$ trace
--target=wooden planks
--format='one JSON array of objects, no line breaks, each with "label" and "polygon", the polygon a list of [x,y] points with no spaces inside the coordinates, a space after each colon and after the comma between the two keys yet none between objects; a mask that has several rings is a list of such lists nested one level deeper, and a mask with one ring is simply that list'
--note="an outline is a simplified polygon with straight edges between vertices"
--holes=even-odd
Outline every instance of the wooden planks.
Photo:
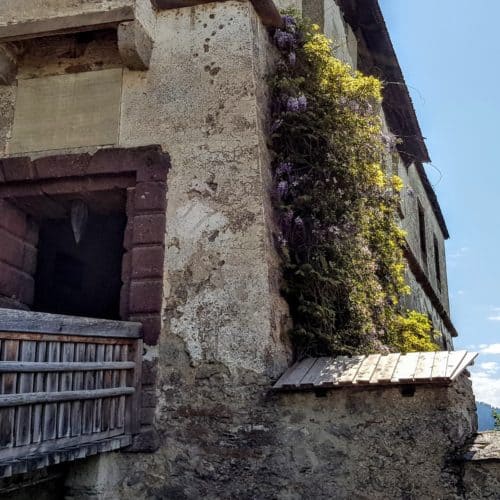
[{"label": "wooden planks", "polygon": [[14,310],[0,308],[0,331],[7,332],[25,332],[32,333],[73,335],[99,337],[134,338],[140,338],[142,325],[138,323],[68,316],[28,311]]},{"label": "wooden planks", "polygon": [[[56,403],[81,400],[100,400],[107,398],[134,394],[135,390],[133,387],[120,387],[122,388],[99,389],[86,391],[84,390],[78,391],[48,392],[34,393],[16,394],[0,395],[0,408],[16,406],[21,406],[39,403]],[[51,418],[48,432],[55,437],[56,433],[55,429],[56,427],[55,417]],[[57,410],[55,410],[53,415],[57,414]],[[99,423],[101,416],[99,412]],[[100,422],[98,425],[99,429],[100,429]]]},{"label": "wooden planks", "polygon": [[0,331],[0,478],[65,460],[66,449],[70,446],[75,448],[70,455],[84,457],[86,446],[91,442],[93,447],[109,439],[128,437],[139,430],[142,351],[142,340],[129,335],[132,330],[114,331],[115,336],[101,335],[99,331],[89,331],[85,334],[55,333],[51,327],[49,333]]},{"label": "wooden planks", "polygon": [[25,456],[12,459],[0,460],[0,479],[11,476],[15,474],[30,472],[55,464],[80,459],[101,453],[113,451],[130,445],[132,441],[131,435],[122,435],[103,439],[90,443],[76,443],[71,446],[67,445],[61,448],[56,448],[32,455]]},{"label": "wooden planks", "polygon": [[385,355],[376,354],[348,357],[343,356],[337,357],[307,358],[289,368],[285,373],[276,383],[274,388],[282,390],[307,389],[348,386],[405,384],[450,383],[473,361],[477,354],[463,351],[426,352],[402,354],[398,353],[393,353]]},{"label": "wooden planks", "polygon": [[[54,372],[93,371],[116,370],[132,370],[135,366],[134,362],[121,361],[100,363],[78,362],[76,361],[71,363],[61,362],[39,362],[17,361],[5,361],[0,364],[0,373],[27,373]],[[79,344],[78,347],[85,347],[85,344]],[[109,345],[112,349],[119,346]]]}]

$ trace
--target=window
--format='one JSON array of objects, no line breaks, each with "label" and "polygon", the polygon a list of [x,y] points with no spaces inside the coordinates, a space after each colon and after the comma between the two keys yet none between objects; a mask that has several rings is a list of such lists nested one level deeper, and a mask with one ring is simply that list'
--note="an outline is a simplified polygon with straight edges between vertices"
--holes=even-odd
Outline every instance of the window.
[{"label": "window", "polygon": [[417,200],[418,210],[418,215],[419,233],[421,253],[423,265],[427,268],[427,249],[426,234],[425,217],[424,210],[419,200]]},{"label": "window", "polygon": [[439,246],[438,241],[436,236],[434,234],[434,260],[436,279],[438,288],[441,292],[441,274],[440,261]]}]

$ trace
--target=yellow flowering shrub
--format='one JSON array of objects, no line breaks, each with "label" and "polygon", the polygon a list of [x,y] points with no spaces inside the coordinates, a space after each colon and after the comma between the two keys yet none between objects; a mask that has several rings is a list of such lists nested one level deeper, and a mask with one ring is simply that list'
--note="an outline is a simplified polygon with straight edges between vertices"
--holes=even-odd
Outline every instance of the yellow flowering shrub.
[{"label": "yellow flowering shrub", "polygon": [[274,41],[281,54],[272,83],[272,146],[275,154],[274,169],[275,186],[274,199],[279,216],[280,232],[278,242],[284,260],[285,294],[289,302],[295,325],[292,335],[299,353],[319,355],[437,349],[431,338],[432,326],[426,317],[418,313],[400,311],[399,298],[410,291],[404,277],[405,265],[402,251],[405,234],[397,224],[396,213],[402,181],[384,170],[384,160],[394,147],[393,139],[383,135],[380,115],[382,84],[378,79],[364,75],[334,57],[331,42],[313,26],[286,14],[283,29],[275,30]]}]

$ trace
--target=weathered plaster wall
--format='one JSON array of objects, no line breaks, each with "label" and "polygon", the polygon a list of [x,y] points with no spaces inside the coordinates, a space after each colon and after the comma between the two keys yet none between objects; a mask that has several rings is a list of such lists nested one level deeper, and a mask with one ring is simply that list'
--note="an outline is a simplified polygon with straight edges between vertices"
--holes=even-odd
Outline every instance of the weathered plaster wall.
[{"label": "weathered plaster wall", "polygon": [[355,69],[357,68],[357,45],[355,36],[350,26],[344,21],[342,13],[335,0],[302,0],[302,11],[304,16],[320,26],[325,35],[333,41],[334,52],[337,57],[348,64]]},{"label": "weathered plaster wall", "polygon": [[220,362],[230,368],[243,368],[262,373],[276,374],[283,370],[289,358],[289,351],[282,336],[287,322],[286,308],[279,294],[279,286],[271,235],[272,225],[268,208],[268,191],[270,184],[269,160],[264,136],[265,88],[267,44],[267,34],[249,3],[228,2],[163,12],[158,15],[154,49],[149,72],[124,72],[120,147],[159,142],[172,158],[172,169],[169,175],[169,193],[167,219],[166,263],[167,287],[164,324],[165,336],[183,342],[193,364]]},{"label": "weathered plaster wall", "polygon": [[480,500],[484,499],[497,500],[500,496],[500,432],[496,431],[479,433],[468,450],[464,467],[464,485],[465,495],[468,500]]},{"label": "weathered plaster wall", "polygon": [[[440,298],[445,310],[449,311],[448,289],[444,239],[444,235],[433,212],[431,205],[414,163],[407,168],[400,161],[399,168],[399,175],[402,179],[405,186],[402,192],[402,207],[403,215],[402,226],[407,232],[407,241],[413,253],[419,260],[421,265],[426,271],[435,292]],[[424,209],[425,217],[427,252],[427,259],[424,263],[420,245],[417,199]],[[439,250],[439,260],[441,272],[441,291],[438,286],[434,260],[434,250],[433,239],[435,235],[437,239]]]},{"label": "weathered plaster wall", "polygon": [[100,481],[96,489],[89,488],[87,476],[95,471],[96,463],[91,462],[76,476],[71,477],[72,498],[117,498],[126,499],[177,498],[181,499],[210,498],[350,499],[355,498],[385,499],[390,498],[463,498],[460,481],[460,465],[455,459],[476,428],[475,408],[469,380],[464,376],[452,387],[417,387],[414,397],[403,397],[397,388],[381,389],[339,390],[326,393],[325,397],[316,397],[314,393],[270,394],[265,380],[251,373],[240,371],[240,387],[228,385],[228,372],[219,366],[192,368],[186,362],[182,377],[170,383],[164,393],[179,394],[188,387],[187,379],[197,380],[188,404],[180,405],[176,398],[169,398],[162,411],[164,445],[160,451],[144,460],[136,460],[134,470],[130,471],[126,455],[107,456],[100,464],[100,477],[109,477],[108,484]]},{"label": "weathered plaster wall", "polygon": [[[24,41],[22,45],[22,53],[19,57],[17,81],[10,85],[0,85],[0,117],[0,158],[11,155],[10,149],[14,124],[15,110],[18,97],[18,81],[22,81],[34,79],[42,79],[46,77],[78,74],[122,67],[122,63],[117,44],[116,30],[103,30],[98,32],[46,37]],[[70,153],[82,151],[92,151],[97,148],[76,148],[59,149],[58,153],[64,151]],[[32,152],[32,156],[44,156],[54,154],[54,150]]]}]

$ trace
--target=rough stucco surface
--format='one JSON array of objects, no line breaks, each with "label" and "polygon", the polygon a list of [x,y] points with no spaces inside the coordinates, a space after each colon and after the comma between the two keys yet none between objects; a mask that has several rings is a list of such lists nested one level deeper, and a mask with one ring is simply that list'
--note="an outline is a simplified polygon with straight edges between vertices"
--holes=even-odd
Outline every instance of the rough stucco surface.
[{"label": "rough stucco surface", "polygon": [[500,454],[495,461],[485,461],[470,463],[465,466],[464,483],[467,500],[498,500],[500,497]]},{"label": "rough stucco surface", "polygon": [[[434,215],[423,185],[414,164],[411,165],[407,168],[401,163],[398,170],[398,174],[403,180],[405,187],[402,193],[402,209],[404,217],[402,223],[403,227],[407,232],[407,241],[414,255],[418,258],[428,277],[436,293],[440,298],[445,309],[449,312],[448,289],[447,281],[446,262],[443,233]],[[425,214],[427,249],[427,262],[423,261],[420,248],[419,230],[417,200],[420,201]],[[438,288],[434,262],[434,250],[433,239],[435,235],[437,239],[439,251],[439,260],[441,272],[441,290]]]},{"label": "rough stucco surface", "polygon": [[467,498],[472,500],[481,499],[486,499],[497,500],[500,496],[500,432],[496,431],[491,431],[478,434],[471,446],[467,449],[464,471],[464,486],[467,493]]},{"label": "rough stucco surface", "polygon": [[2,0],[2,5],[0,11],[0,26],[12,25],[20,23],[27,23],[56,18],[61,18],[83,14],[110,10],[123,7],[134,6],[134,0],[87,0],[83,1],[73,0]]},{"label": "rough stucco surface", "polygon": [[[460,466],[454,458],[476,428],[474,405],[469,380],[463,376],[452,388],[417,387],[414,397],[403,397],[397,388],[357,391],[343,390],[328,392],[325,398],[309,393],[269,394],[266,379],[241,370],[238,388],[221,366],[189,367],[188,359],[178,381],[171,380],[162,390],[165,399],[158,422],[164,446],[154,455],[135,460],[131,470],[128,455],[112,455],[90,463],[70,478],[73,498],[91,498],[152,499],[239,498],[314,499],[465,498],[460,479]],[[182,393],[195,379],[197,387],[186,404],[181,403]],[[99,481],[94,489],[88,487],[88,477],[96,474],[107,481]]]},{"label": "rough stucco surface", "polygon": [[249,3],[228,2],[164,12],[158,15],[155,43],[149,71],[143,73],[126,71],[124,75],[120,147],[159,142],[172,158],[172,169],[169,175],[166,254],[165,339],[174,338],[182,340],[193,364],[220,362],[231,368],[243,368],[276,375],[288,364],[289,351],[281,337],[287,320],[286,308],[279,294],[270,231],[272,227],[267,201],[270,182],[269,159],[264,140],[263,126],[265,103],[258,102],[265,93],[266,62],[266,35]]},{"label": "rough stucco surface", "polygon": [[11,135],[11,130],[14,116],[17,86],[13,85],[7,86],[0,86],[0,158],[5,153],[5,149]]}]

